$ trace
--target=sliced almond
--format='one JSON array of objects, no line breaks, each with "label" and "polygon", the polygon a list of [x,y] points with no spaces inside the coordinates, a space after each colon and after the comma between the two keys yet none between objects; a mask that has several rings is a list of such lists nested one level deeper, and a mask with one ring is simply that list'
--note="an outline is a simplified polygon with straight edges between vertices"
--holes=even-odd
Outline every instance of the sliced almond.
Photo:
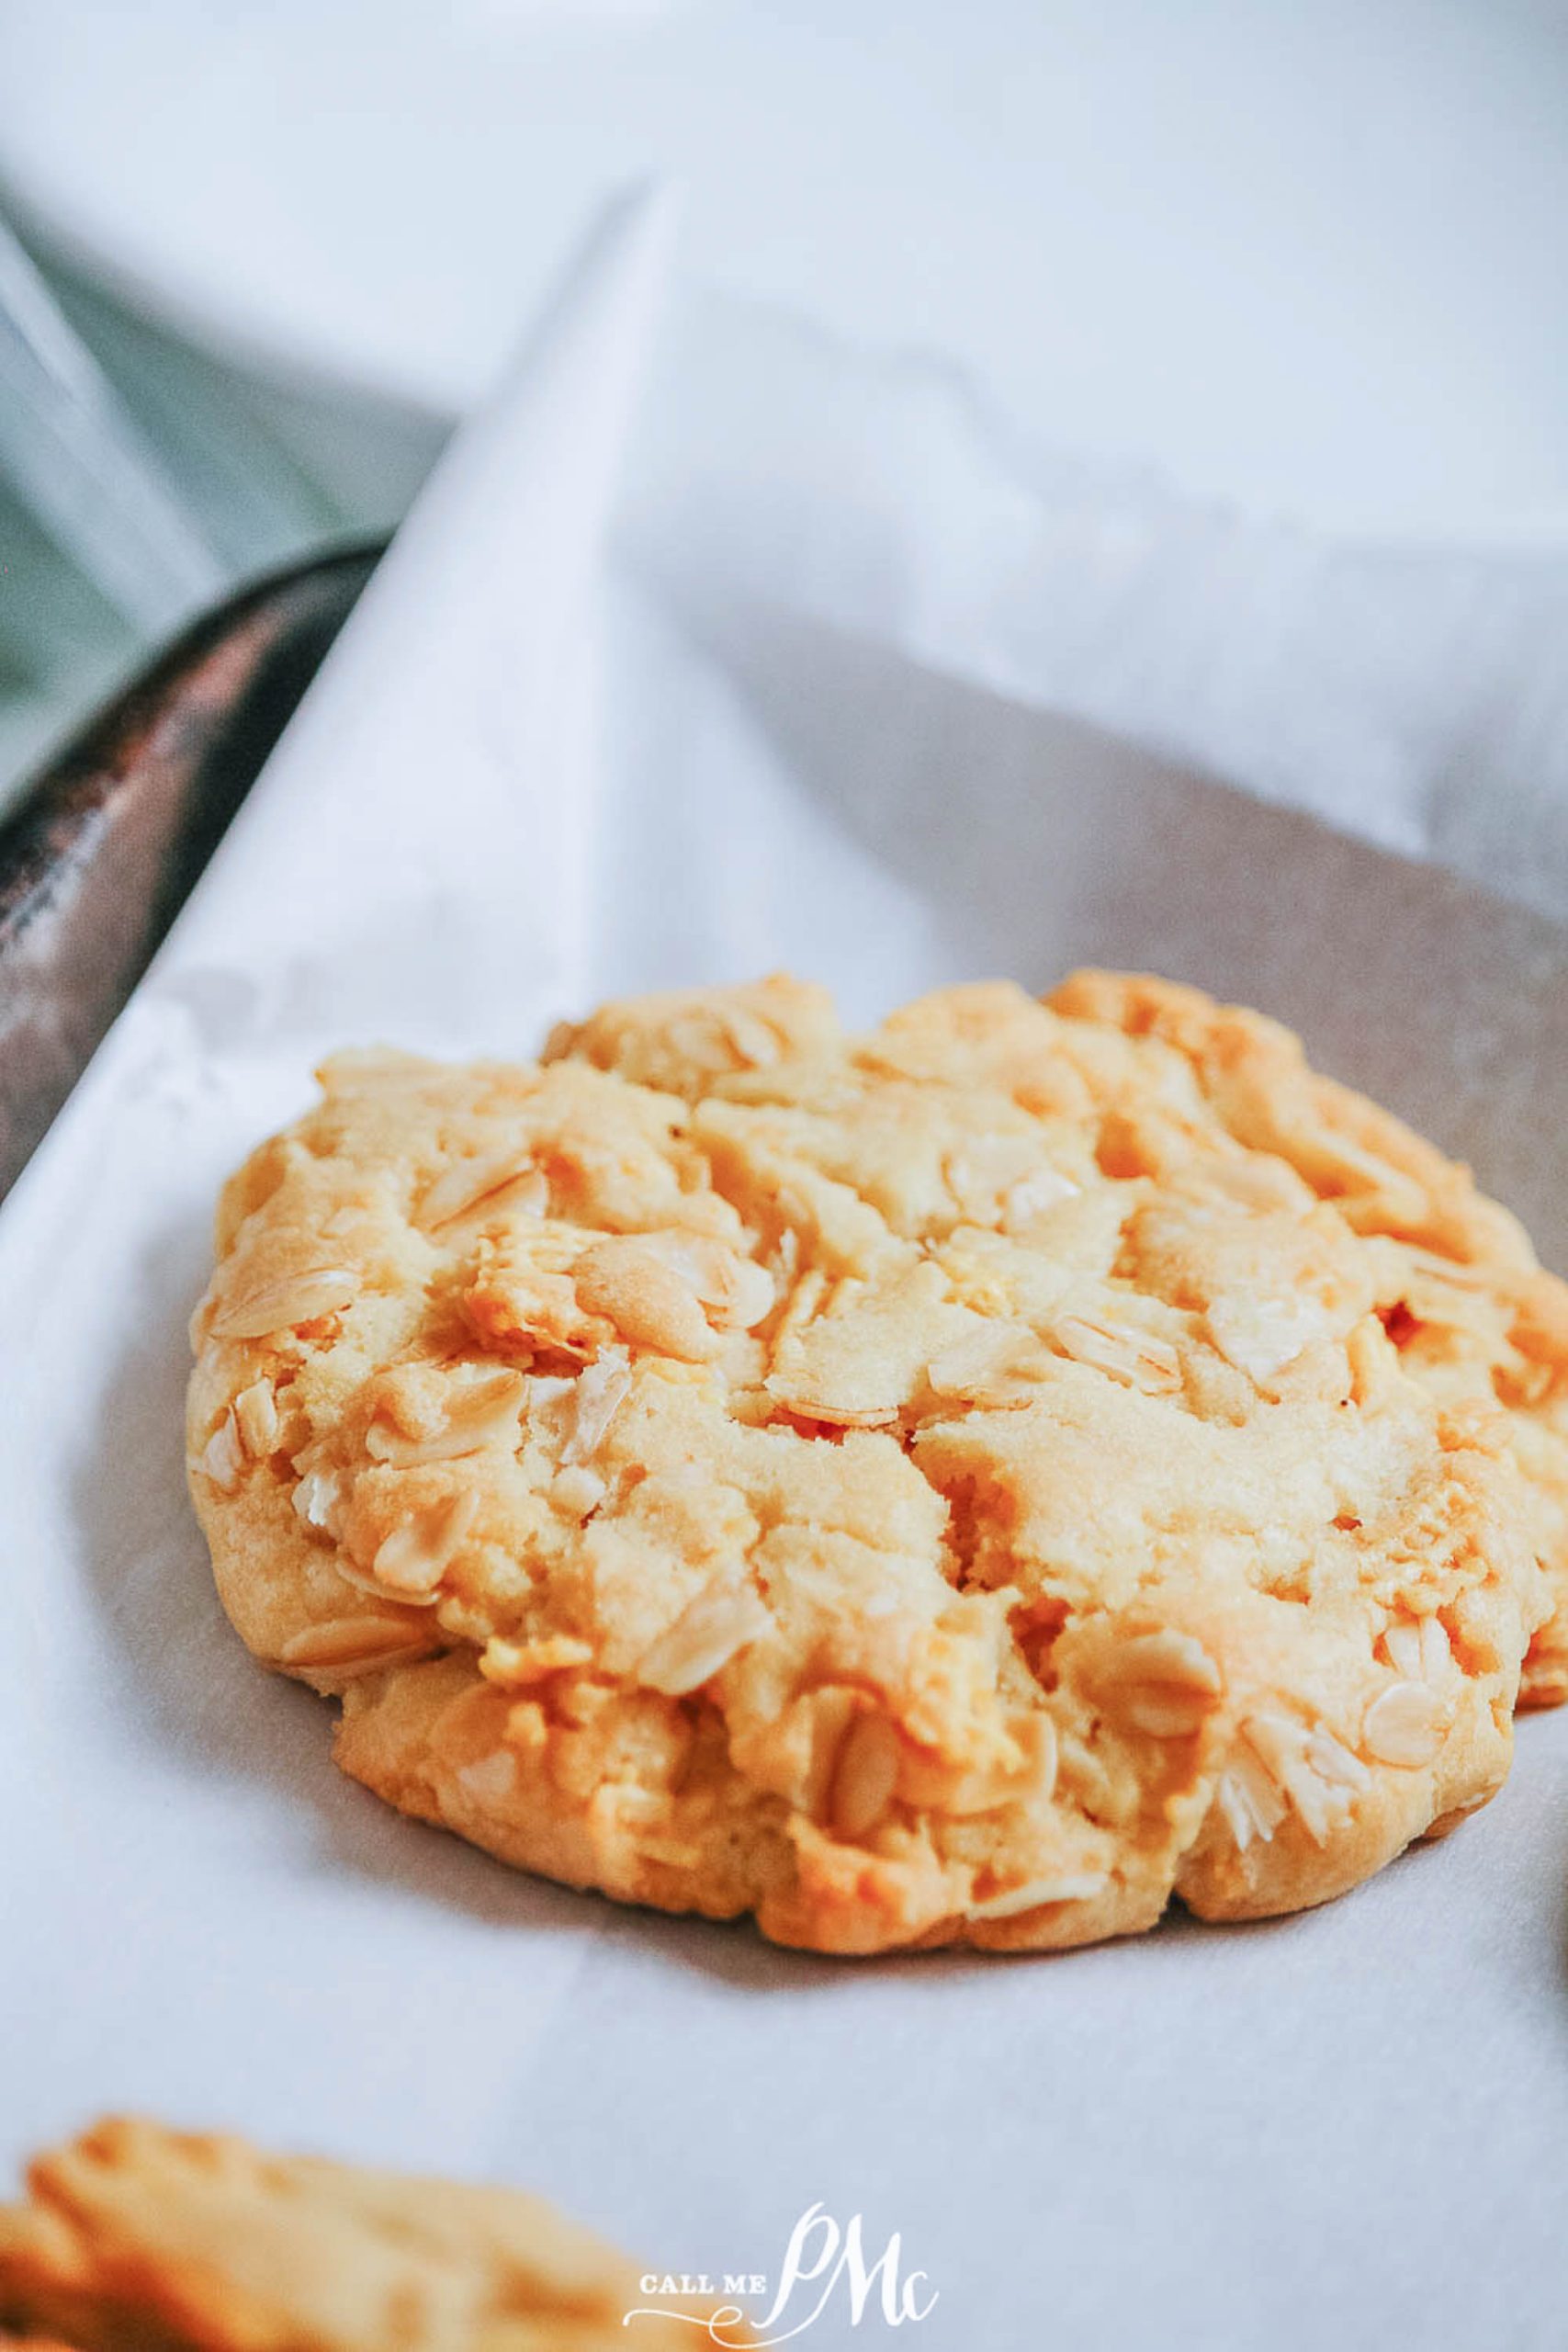
[{"label": "sliced almond", "polygon": [[1451,1647],[1446,1629],[1436,1616],[1396,1621],[1384,1631],[1383,1645],[1389,1662],[1398,1673],[1413,1680],[1435,1681],[1451,1659]]},{"label": "sliced almond", "polygon": [[198,1458],[198,1465],[204,1475],[224,1492],[231,1493],[237,1489],[243,1471],[244,1453],[232,1409],[226,1410]]},{"label": "sliced almond", "polygon": [[1205,1316],[1215,1348],[1228,1362],[1259,1385],[1270,1382],[1328,1329],[1328,1318],[1320,1303],[1309,1298],[1276,1298],[1245,1293],[1213,1300]]},{"label": "sliced almond", "polygon": [[590,1645],[574,1636],[554,1634],[522,1642],[511,1642],[501,1636],[491,1636],[479,1659],[480,1672],[487,1679],[505,1687],[526,1688],[561,1673],[590,1663],[594,1654]]},{"label": "sliced almond", "polygon": [[1513,1345],[1533,1362],[1560,1370],[1568,1361],[1568,1283],[1545,1271],[1538,1271],[1525,1282],[1514,1302],[1510,1336]]},{"label": "sliced almond", "polygon": [[1080,1185],[1055,1169],[1042,1168],[1009,1187],[1002,1198],[1002,1226],[1010,1234],[1030,1224],[1034,1218],[1081,1193]]},{"label": "sliced almond", "polygon": [[499,1204],[501,1194],[508,1194],[508,1206],[542,1218],[549,1205],[548,1182],[524,1151],[514,1148],[454,1161],[427,1189],[420,1204],[419,1221],[426,1230],[436,1231],[486,1203]]},{"label": "sliced almond", "polygon": [[299,1479],[291,1499],[294,1512],[310,1532],[335,1541],[341,1533],[346,1494],[345,1481],[341,1472],[312,1470]]},{"label": "sliced almond", "polygon": [[280,1424],[273,1383],[264,1375],[241,1391],[234,1402],[234,1412],[244,1450],[253,1459],[265,1460],[277,1445]]},{"label": "sliced almond", "polygon": [[1105,1684],[1115,1695],[1118,1714],[1134,1728],[1158,1738],[1178,1738],[1195,1735],[1212,1712],[1224,1688],[1218,1663],[1194,1636],[1170,1627],[1126,1639],[1120,1644]]},{"label": "sliced almond", "polygon": [[298,1669],[330,1670],[337,1676],[376,1672],[392,1664],[410,1662],[430,1656],[437,1645],[435,1638],[418,1625],[367,1614],[307,1627],[286,1641],[279,1654],[281,1664]]},{"label": "sliced almond", "polygon": [[498,1442],[514,1449],[518,1434],[518,1416],[528,1389],[525,1374],[512,1371],[502,1371],[478,1380],[454,1385],[442,1425],[425,1438],[409,1438],[382,1419],[372,1421],[365,1442],[371,1457],[404,1467],[466,1457]]},{"label": "sliced almond", "polygon": [[1270,1839],[1289,1809],[1282,1792],[1250,1747],[1238,1743],[1216,1788],[1216,1800],[1238,1850],[1245,1852],[1255,1839],[1265,1842]]},{"label": "sliced almond", "polygon": [[926,1380],[933,1394],[979,1405],[1004,1405],[1027,1401],[1048,1369],[1050,1357],[1031,1330],[1016,1325],[990,1325],[968,1333],[942,1351],[927,1366]]},{"label": "sliced almond", "polygon": [[552,1504],[568,1516],[582,1521],[603,1503],[608,1491],[606,1480],[587,1465],[567,1464],[561,1468],[551,1481],[548,1491]]},{"label": "sliced almond", "polygon": [[1348,1214],[1369,1191],[1379,1193],[1392,1221],[1401,1225],[1418,1227],[1428,1207],[1425,1193],[1415,1180],[1342,1132],[1321,1128],[1312,1132],[1303,1154],[1314,1188],[1344,1198]]},{"label": "sliced almond", "polygon": [[872,1429],[886,1427],[897,1422],[900,1408],[897,1402],[865,1402],[850,1404],[804,1382],[773,1374],[764,1383],[767,1391],[785,1410],[802,1419],[818,1421],[829,1427]]},{"label": "sliced almond", "polygon": [[572,1271],[577,1300],[586,1312],[604,1317],[632,1344],[651,1349],[683,1361],[705,1362],[715,1354],[717,1345],[692,1284],[639,1237],[615,1236],[595,1243],[578,1260]]},{"label": "sliced almond", "polygon": [[563,1465],[586,1463],[593,1456],[605,1438],[612,1421],[631,1386],[631,1371],[623,1352],[607,1350],[595,1362],[585,1367],[572,1386],[569,1409],[570,1427],[559,1457]]},{"label": "sliced almond", "polygon": [[1134,1325],[1104,1318],[1096,1322],[1075,1315],[1061,1317],[1051,1329],[1050,1339],[1063,1353],[1149,1395],[1169,1393],[1181,1387],[1180,1362],[1175,1348],[1166,1340]]},{"label": "sliced almond", "polygon": [[1171,1740],[1191,1736],[1201,1730],[1211,1710],[1211,1702],[1201,1694],[1155,1685],[1129,1688],[1122,1696],[1122,1715],[1132,1727],[1156,1739]]},{"label": "sliced almond", "polygon": [[1201,1183],[1205,1192],[1219,1191],[1227,1200],[1251,1211],[1262,1213],[1283,1208],[1297,1208],[1305,1197],[1301,1179],[1282,1161],[1270,1156],[1247,1155],[1231,1159],[1206,1159],[1201,1165]]},{"label": "sliced almond", "polygon": [[1333,1787],[1359,1793],[1371,1786],[1371,1776],[1361,1759],[1334,1735],[1318,1725],[1308,1733],[1304,1752],[1307,1762],[1317,1774]]},{"label": "sliced almond", "polygon": [[885,1816],[897,1786],[902,1747],[897,1732],[886,1715],[872,1712],[856,1715],[840,1743],[832,1774],[829,1809],[831,1826],[837,1838],[853,1842],[866,1837]]},{"label": "sliced almond", "polygon": [[671,1697],[686,1696],[710,1679],[743,1647],[767,1631],[773,1622],[760,1597],[750,1586],[737,1587],[715,1580],[699,1593],[642,1657],[636,1673],[640,1684]]},{"label": "sliced almond", "polygon": [[1382,1690],[1369,1705],[1362,1719],[1361,1744],[1378,1760],[1396,1766],[1413,1769],[1430,1762],[1441,1747],[1446,1711],[1441,1697],[1425,1681],[1403,1680]]},{"label": "sliced almond", "polygon": [[345,1309],[359,1293],[360,1278],[352,1269],[328,1267],[295,1274],[263,1286],[231,1303],[216,1316],[211,1328],[215,1337],[231,1340],[262,1338]]},{"label": "sliced almond", "polygon": [[1020,1132],[978,1132],[945,1154],[942,1169],[948,1187],[964,1216],[976,1218],[996,1213],[1005,1189],[1028,1175],[1038,1157],[1038,1145],[1032,1136]]},{"label": "sliced almond", "polygon": [[1091,1900],[1100,1895],[1110,1883],[1107,1872],[1081,1871],[1029,1881],[970,1905],[965,1915],[972,1921],[1003,1921],[1050,1905]]},{"label": "sliced almond", "polygon": [[772,1309],[776,1296],[773,1279],[764,1267],[711,1236],[671,1228],[637,1235],[637,1243],[671,1267],[699,1300],[711,1323],[723,1329],[748,1329],[761,1321]]},{"label": "sliced almond", "polygon": [[455,1777],[465,1795],[484,1810],[501,1810],[515,1796],[518,1781],[518,1758],[513,1752],[503,1747],[459,1767]]},{"label": "sliced almond", "polygon": [[477,1490],[469,1488],[408,1516],[386,1536],[378,1548],[369,1573],[375,1587],[404,1600],[423,1603],[434,1598],[440,1582],[471,1530],[478,1512],[479,1498]]},{"label": "sliced almond", "polygon": [[1320,1727],[1310,1728],[1281,1711],[1262,1709],[1250,1715],[1241,1726],[1241,1736],[1277,1792],[1293,1808],[1310,1836],[1320,1845],[1352,1813],[1357,1796],[1371,1785],[1367,1766],[1331,1734]]},{"label": "sliced almond", "polygon": [[765,1068],[775,1066],[783,1057],[783,1042],[777,1034],[748,1009],[732,1001],[715,1007],[715,1023],[728,1040],[742,1067]]}]

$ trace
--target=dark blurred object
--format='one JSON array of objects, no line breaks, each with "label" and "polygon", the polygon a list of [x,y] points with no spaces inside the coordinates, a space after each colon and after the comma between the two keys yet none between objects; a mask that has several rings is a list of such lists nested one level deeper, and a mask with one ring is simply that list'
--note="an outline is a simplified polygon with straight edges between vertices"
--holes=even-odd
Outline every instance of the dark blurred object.
[{"label": "dark blurred object", "polygon": [[249,589],[193,626],[140,682],[104,710],[29,788],[0,827],[0,1196],[10,1187],[126,1000],[225,831],[372,571],[380,548],[353,548],[301,566]]}]

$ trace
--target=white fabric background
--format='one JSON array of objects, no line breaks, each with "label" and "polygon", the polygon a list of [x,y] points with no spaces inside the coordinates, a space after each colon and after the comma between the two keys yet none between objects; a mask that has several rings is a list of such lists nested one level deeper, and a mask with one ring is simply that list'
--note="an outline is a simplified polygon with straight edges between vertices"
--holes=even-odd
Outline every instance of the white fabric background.
[{"label": "white fabric background", "polygon": [[[1319,1915],[1231,1932],[1178,1923],[1140,1942],[1041,1962],[924,1959],[850,1966],[771,1952],[748,1932],[634,1915],[516,1876],[389,1814],[332,1770],[327,1708],[254,1669],[222,1621],[183,1492],[179,1406],[215,1185],[249,1143],[299,1104],[326,1045],[379,1035],[437,1049],[527,1051],[550,1018],[611,989],[793,964],[828,978],[859,1013],[941,978],[999,969],[1040,984],[1078,955],[1158,965],[1267,1004],[1303,1024],[1324,1063],[1377,1088],[1464,1151],[1568,1264],[1568,938],[1561,833],[1528,783],[1562,757],[1555,577],[1516,567],[1327,565],[1303,541],[1237,540],[1168,504],[1054,500],[929,378],[874,375],[729,311],[677,317],[644,378],[667,226],[655,209],[613,223],[508,387],[443,466],[156,966],[0,1217],[6,1364],[0,1491],[18,1671],[0,1718],[13,1928],[5,1940],[0,2165],[106,2107],[132,2107],[378,2161],[527,2181],[672,2267],[774,2270],[795,2216],[816,2199],[902,2241],[942,2300],[900,2342],[951,2350],[1389,2346],[1542,2352],[1562,2335],[1568,1717],[1524,1723],[1514,1780],[1485,1817]],[[1513,905],[1317,827],[1276,804],[1293,801],[1513,885]],[[1160,763],[1132,737],[1208,763],[1247,792]],[[804,2340],[854,2343],[841,2315]]]}]

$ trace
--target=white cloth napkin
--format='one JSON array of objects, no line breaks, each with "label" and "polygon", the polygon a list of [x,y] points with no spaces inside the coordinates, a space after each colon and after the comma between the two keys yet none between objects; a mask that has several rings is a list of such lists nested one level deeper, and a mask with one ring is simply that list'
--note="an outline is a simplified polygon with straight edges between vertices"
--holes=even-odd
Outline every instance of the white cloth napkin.
[{"label": "white cloth napkin", "polygon": [[[246,1146],[307,1099],[311,1060],[345,1038],[526,1053],[553,1015],[608,990],[794,964],[824,975],[863,1013],[935,980],[998,969],[1038,983],[1084,952],[1187,972],[1303,1022],[1320,1053],[1461,1145],[1568,1255],[1558,1151],[1568,1126],[1568,1012],[1562,929],[1266,806],[1262,792],[1369,817],[1334,781],[1394,779],[1372,830],[1405,846],[1482,843],[1438,829],[1461,738],[1500,775],[1508,741],[1554,741],[1546,662],[1529,629],[1485,644],[1483,683],[1458,670],[1486,599],[1469,570],[1338,573],[1280,534],[1232,560],[1219,520],[1049,497],[932,379],[872,368],[761,318],[689,309],[669,325],[643,396],[668,221],[643,205],[610,223],[497,400],[447,456],[155,967],[0,1216],[0,1498],[16,1670],[0,1722],[10,1922],[0,1955],[0,2164],[107,2107],[136,2108],[377,2161],[532,2182],[669,2268],[776,2274],[790,2229],[815,2199],[926,2273],[940,2302],[898,2339],[925,2347],[1311,2352],[1352,2344],[1545,2347],[1561,2324],[1562,1870],[1568,1855],[1568,1718],[1524,1724],[1515,1780],[1487,1816],[1323,1913],[1247,1931],[1193,1928],[1050,1962],[923,1959],[850,1967],[768,1951],[750,1932],[635,1915],[525,1879],[389,1813],[333,1771],[326,1706],[254,1668],[222,1620],[182,1488],[184,1320],[206,1277],[211,1199]],[[1077,723],[1086,713],[1217,761],[1250,797]],[[1271,656],[1307,616],[1349,663],[1315,679]],[[1481,743],[1477,713],[1534,661],[1538,694]],[[836,2304],[806,2342],[875,2342]],[[1549,822],[1519,885],[1551,898]]]}]

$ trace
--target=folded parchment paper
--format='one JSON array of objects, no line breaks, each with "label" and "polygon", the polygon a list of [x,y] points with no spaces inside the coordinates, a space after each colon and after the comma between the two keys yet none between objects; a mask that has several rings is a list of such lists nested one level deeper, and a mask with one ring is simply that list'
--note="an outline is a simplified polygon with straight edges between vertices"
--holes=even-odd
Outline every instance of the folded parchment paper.
[{"label": "folded parchment paper", "polygon": [[[1559,2345],[1568,2281],[1568,1716],[1524,1722],[1514,1780],[1487,1815],[1323,1913],[1245,1930],[1194,1927],[1056,1960],[830,1963],[770,1951],[749,1932],[632,1914],[522,1878],[387,1811],[333,1772],[327,1707],[254,1668],[221,1619],[183,1490],[180,1399],[216,1185],[249,1143],[306,1099],[310,1064],[331,1042],[386,1037],[435,1050],[529,1052],[550,1019],[611,990],[796,965],[867,1014],[931,982],[999,970],[1037,985],[1085,956],[1159,967],[1261,1004],[1302,1027],[1323,1065],[1375,1091],[1469,1158],[1568,1265],[1568,934],[1551,920],[1545,850],[1512,905],[1281,809],[1280,797],[1332,799],[1336,737],[1371,775],[1373,725],[1330,666],[1181,703],[1180,596],[1139,597],[1131,524],[1089,550],[1100,572],[1122,547],[1120,602],[1076,608],[1087,673],[1096,645],[1242,777],[1250,739],[1213,714],[1273,703],[1294,764],[1246,794],[1065,717],[1055,680],[1075,613],[1039,594],[1051,517],[940,386],[855,368],[761,321],[679,320],[644,388],[665,226],[645,207],[612,223],[493,407],[450,453],[154,968],[0,1216],[0,1530],[14,1608],[0,1737],[7,1926],[0,1953],[0,2164],[116,2105],[372,2160],[531,2182],[671,2268],[776,2275],[795,2219],[816,2200],[925,2273],[940,2301],[896,2338],[926,2352],[1428,2346],[1461,2352]],[[1215,529],[1192,573],[1190,612],[1243,611],[1258,575]],[[1431,775],[1415,757],[1371,831],[1430,847]],[[821,2346],[881,2340],[879,2304],[855,2330],[840,2297],[803,2340]],[[1392,647],[1404,606],[1393,579],[1377,607]],[[1399,674],[1414,691],[1437,659],[1431,638]]]}]

